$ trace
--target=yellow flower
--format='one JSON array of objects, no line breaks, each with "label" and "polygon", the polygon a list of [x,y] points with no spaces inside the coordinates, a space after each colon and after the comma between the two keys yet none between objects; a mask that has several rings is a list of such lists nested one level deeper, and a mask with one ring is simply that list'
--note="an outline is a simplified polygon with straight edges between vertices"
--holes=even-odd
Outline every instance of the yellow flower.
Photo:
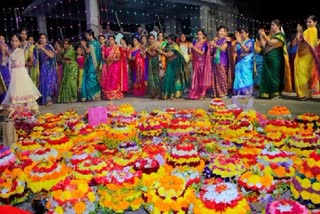
[{"label": "yellow flower", "polygon": [[64,214],[63,208],[61,206],[57,206],[54,210],[54,213],[59,214]]},{"label": "yellow flower", "polygon": [[95,196],[93,192],[89,192],[88,194],[88,198],[90,202],[94,202],[95,200]]},{"label": "yellow flower", "polygon": [[316,191],[320,191],[320,183],[318,182],[316,182],[312,184],[312,188]]},{"label": "yellow flower", "polygon": [[311,183],[309,179],[306,178],[301,181],[301,186],[305,189],[307,189],[311,187]]},{"label": "yellow flower", "polygon": [[314,193],[310,194],[310,199],[313,204],[315,204],[319,205],[320,203],[320,198],[318,194]]},{"label": "yellow flower", "polygon": [[302,199],[307,200],[309,200],[311,197],[311,193],[308,192],[304,190],[301,192],[301,195]]}]

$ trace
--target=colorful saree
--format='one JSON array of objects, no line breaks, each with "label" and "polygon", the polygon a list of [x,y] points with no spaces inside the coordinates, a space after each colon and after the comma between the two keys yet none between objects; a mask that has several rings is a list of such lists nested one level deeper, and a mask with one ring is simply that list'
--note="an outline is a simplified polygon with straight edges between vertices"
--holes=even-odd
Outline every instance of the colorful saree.
[{"label": "colorful saree", "polygon": [[78,81],[78,69],[79,71],[78,65],[76,61],[76,55],[75,51],[73,47],[69,47],[71,48],[66,49],[64,54],[64,58],[69,60],[65,60],[63,68],[63,78],[61,84],[58,100],[58,102],[63,103],[73,102],[77,101],[78,94],[77,93],[78,85],[77,87]]},{"label": "colorful saree", "polygon": [[[54,101],[54,100],[58,94],[57,70],[56,58],[51,58],[46,55],[42,50],[38,49],[39,53],[40,54],[35,54],[39,56],[40,57],[34,61],[39,64],[40,69],[39,84],[39,90],[42,96],[41,95],[40,103],[41,105],[45,105],[49,103]],[[45,44],[44,48],[50,51],[55,52],[53,47],[49,44]]]},{"label": "colorful saree", "polygon": [[5,56],[2,55],[4,54],[0,51],[0,87],[0,103],[2,102],[6,95],[6,92],[9,86],[10,82],[10,73],[8,65],[9,59],[9,57]]},{"label": "colorful saree", "polygon": [[83,73],[84,71],[85,57],[81,55],[82,56],[77,56],[76,61],[78,65],[79,70],[78,75],[78,86],[77,84],[78,89],[81,89],[82,83]]},{"label": "colorful saree", "polygon": [[158,55],[154,55],[156,56],[149,56],[149,67],[148,72],[149,70],[148,77],[148,91],[152,98],[156,98],[156,97],[160,96],[161,87],[160,85],[159,68],[159,64]]},{"label": "colorful saree", "polygon": [[165,74],[163,78],[161,93],[161,98],[164,99],[178,98],[181,97],[184,90],[188,84],[188,79],[187,74],[189,73],[187,70],[188,68],[179,46],[177,44],[173,44],[175,45],[170,46],[169,51],[171,51],[175,54],[173,56],[167,59],[167,65]]},{"label": "colorful saree", "polygon": [[304,31],[302,37],[299,39],[303,40],[299,43],[295,61],[295,83],[296,91],[298,98],[309,98],[311,95],[312,72],[315,62],[318,67],[318,59],[316,62],[317,56],[315,48],[318,40],[317,27],[312,27],[314,28],[309,28]]},{"label": "colorful saree", "polygon": [[131,52],[131,57],[133,58],[134,56],[134,60],[131,63],[132,78],[133,88],[133,95],[136,96],[144,96],[145,94],[146,89],[147,75],[145,71],[145,61],[143,57],[141,55],[141,51],[142,50],[138,49]]},{"label": "colorful saree", "polygon": [[259,87],[260,85],[262,73],[263,58],[262,49],[259,44],[258,46],[259,41],[256,41],[255,43],[254,64],[254,86]]},{"label": "colorful saree", "polygon": [[254,60],[254,42],[252,39],[248,39],[248,40],[243,42],[243,45],[249,49],[249,52],[244,52],[240,45],[238,44],[236,48],[237,54],[237,60],[238,58],[235,68],[235,78],[234,82],[233,91],[234,95],[251,95],[253,91],[253,82]]},{"label": "colorful saree", "polygon": [[[219,50],[221,49],[213,48],[213,63],[212,61],[213,69],[212,67],[213,73],[212,83],[213,89],[213,97],[223,97],[227,95],[228,91],[228,79],[227,75],[228,71],[228,55],[227,51],[228,50],[224,51]],[[220,46],[227,42],[227,38],[221,38],[215,42],[219,46]]]},{"label": "colorful saree", "polygon": [[319,84],[320,78],[320,64],[319,60],[320,52],[320,41],[319,39],[315,52],[316,50],[317,57],[315,57],[315,63],[313,67],[312,74],[312,82],[311,86],[312,92],[312,96],[316,96],[319,97],[320,93],[320,82]]},{"label": "colorful saree", "polygon": [[106,70],[103,71],[102,75],[101,84],[103,96],[104,99],[111,100],[120,99],[124,96],[123,95],[121,88],[121,63],[120,59],[117,61],[108,61],[121,55],[119,47],[116,45],[114,46],[105,48],[103,53],[107,62],[106,63]]},{"label": "colorful saree", "polygon": [[287,87],[291,84],[290,67],[288,61],[288,55],[286,52],[285,42],[285,38],[283,33],[279,32],[271,37],[271,39],[276,39],[281,42],[282,46],[276,47],[266,52],[265,51],[263,63],[261,80],[259,89],[259,93],[260,97],[265,98],[270,98],[280,96],[283,88],[284,82],[284,77],[286,77],[285,83],[287,82]]},{"label": "colorful saree", "polygon": [[293,45],[288,45],[289,64],[290,64],[291,77],[292,91],[295,91],[295,72],[294,63],[297,51],[298,45],[297,43],[296,45],[292,46]]},{"label": "colorful saree", "polygon": [[212,75],[211,71],[212,71],[210,56],[209,46],[208,42],[202,42],[204,43],[198,42],[193,45],[198,49],[203,51],[205,53],[202,55],[198,54],[197,52],[193,50],[192,53],[192,59],[193,69],[191,86],[189,94],[189,98],[192,99],[198,99],[205,98],[207,90],[211,88],[212,86]]},{"label": "colorful saree", "polygon": [[99,42],[95,40],[89,42],[89,44],[91,52],[86,54],[84,71],[82,79],[81,94],[81,100],[84,101],[91,100],[89,101],[96,100],[100,100],[100,93],[101,89],[98,82],[97,75],[100,71],[101,54],[101,50]]},{"label": "colorful saree", "polygon": [[27,41],[21,45],[22,50],[23,49],[26,62],[26,67],[31,78],[34,83],[38,88],[39,86],[39,67],[34,62],[35,46],[29,42]]}]

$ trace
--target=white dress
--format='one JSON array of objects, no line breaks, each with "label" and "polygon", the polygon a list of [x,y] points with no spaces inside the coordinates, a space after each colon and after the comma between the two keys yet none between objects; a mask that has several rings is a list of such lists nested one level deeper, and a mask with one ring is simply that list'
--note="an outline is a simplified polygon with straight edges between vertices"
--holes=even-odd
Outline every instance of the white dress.
[{"label": "white dress", "polygon": [[8,90],[5,98],[2,103],[6,107],[8,108],[11,115],[15,113],[30,111],[36,114],[39,110],[39,107],[36,101],[41,95],[39,91],[31,79],[29,75],[25,66],[25,59],[23,50],[17,47],[11,54],[9,60],[9,67],[11,78]]}]

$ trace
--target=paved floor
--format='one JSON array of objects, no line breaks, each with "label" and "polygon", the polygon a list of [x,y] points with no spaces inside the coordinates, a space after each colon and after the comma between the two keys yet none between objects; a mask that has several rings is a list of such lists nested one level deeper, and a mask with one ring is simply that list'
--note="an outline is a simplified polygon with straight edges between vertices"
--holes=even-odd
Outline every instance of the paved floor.
[{"label": "paved floor", "polygon": [[[199,101],[200,100],[188,100],[184,99],[170,100],[155,100],[148,98],[142,98],[132,97],[128,96],[120,100],[112,101],[115,104],[119,104],[128,103],[132,104],[137,111],[141,111],[143,110],[150,111],[154,109],[162,109],[172,107],[179,109],[193,108],[197,108],[208,109],[210,104],[211,98]],[[271,108],[276,105],[282,105],[288,107],[292,114],[295,115],[300,114],[306,112],[312,112],[320,115],[320,100],[300,101],[294,99],[294,97],[287,97],[284,99],[267,100],[259,99],[254,99],[254,103],[253,107],[258,111],[265,114]],[[82,115],[89,107],[100,106],[106,106],[111,101],[96,101],[92,102],[81,102],[65,104],[54,104],[50,106],[41,106],[40,109],[41,113],[51,112],[56,113],[63,112],[69,109],[73,109]],[[227,97],[224,101],[226,105],[231,104],[231,99]]]}]

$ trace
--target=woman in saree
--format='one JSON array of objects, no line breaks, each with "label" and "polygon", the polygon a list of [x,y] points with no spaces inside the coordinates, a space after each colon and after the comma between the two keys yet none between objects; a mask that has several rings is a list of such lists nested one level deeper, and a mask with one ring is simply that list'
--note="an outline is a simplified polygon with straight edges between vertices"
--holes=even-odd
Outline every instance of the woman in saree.
[{"label": "woman in saree", "polygon": [[144,65],[146,77],[148,80],[149,60],[147,52],[148,43],[148,39],[147,35],[142,35],[141,38],[141,48],[143,55],[142,53],[144,60]]},{"label": "woman in saree", "polygon": [[101,62],[100,66],[101,70],[101,73],[99,71],[97,74],[97,78],[99,83],[101,80],[102,76],[99,76],[100,74],[102,75],[102,73],[105,73],[106,69],[107,66],[105,62],[105,58],[104,54],[106,50],[107,46],[106,41],[106,37],[103,35],[99,35],[98,38],[99,44],[100,42],[101,50]]},{"label": "woman in saree", "polygon": [[77,56],[76,57],[76,61],[78,65],[79,70],[78,73],[77,89],[78,93],[78,101],[80,101],[79,99],[81,96],[81,90],[82,82],[84,71],[85,60],[84,51],[82,47],[80,45],[78,48],[77,46],[76,52]]},{"label": "woman in saree", "polygon": [[294,63],[298,47],[298,41],[296,37],[296,34],[294,34],[294,38],[290,40],[290,42],[288,44],[288,50],[289,60],[291,75],[292,87],[292,91],[295,91],[295,74]]},{"label": "woman in saree", "polygon": [[88,42],[86,43],[85,41],[81,41],[81,45],[84,50],[85,54],[85,62],[84,73],[82,78],[81,95],[81,100],[84,101],[100,100],[101,99],[100,95],[101,89],[98,82],[97,75],[100,71],[101,55],[101,48],[99,43],[94,37],[94,33],[92,30],[88,30],[85,35]]},{"label": "woman in saree", "polygon": [[109,34],[108,38],[108,42],[109,46],[107,48],[103,49],[104,51],[103,56],[104,54],[106,65],[106,70],[103,71],[102,75],[101,84],[103,96],[103,99],[110,100],[118,100],[124,97],[121,88],[121,60],[120,62],[121,55],[119,46],[116,44],[115,40],[115,36]]},{"label": "woman in saree", "polygon": [[187,78],[186,74],[190,73],[187,70],[188,68],[182,53],[179,47],[175,42],[175,37],[172,33],[168,38],[168,42],[169,46],[165,51],[159,48],[158,49],[159,54],[164,55],[167,59],[167,64],[165,74],[163,78],[161,93],[161,98],[165,100],[167,99],[171,99],[173,100],[181,97],[187,85],[188,76]]},{"label": "woman in saree", "polygon": [[189,44],[189,47],[192,54],[192,62],[193,68],[189,98],[197,100],[201,99],[205,99],[207,90],[212,87],[212,75],[211,71],[212,71],[210,54],[208,41],[207,43],[206,38],[206,33],[202,30],[198,30],[197,35],[197,40]]},{"label": "woman in saree", "polygon": [[[159,65],[160,69],[159,72],[160,78],[161,80],[164,75],[164,73],[166,69],[166,57],[162,55],[159,55]],[[168,43],[165,39],[164,34],[163,32],[159,32],[158,34],[158,38],[157,45],[159,49],[164,50],[168,44]]]},{"label": "woman in saree", "polygon": [[249,34],[247,30],[243,28],[241,29],[240,30],[240,36],[237,37],[237,45],[236,47],[237,57],[235,69],[235,77],[233,89],[233,94],[236,95],[251,95],[253,91],[253,82],[254,60],[254,42],[253,40],[249,38]]},{"label": "woman in saree", "polygon": [[217,30],[217,39],[215,40],[210,41],[210,45],[214,48],[212,49],[213,61],[212,65],[213,75],[212,85],[213,87],[213,97],[218,97],[222,98],[226,96],[227,96],[228,90],[228,80],[227,76],[228,62],[228,56],[227,49],[228,47],[226,35],[226,27],[222,26],[220,26]]},{"label": "woman in saree", "polygon": [[143,54],[141,49],[141,45],[139,39],[135,37],[133,39],[133,47],[129,56],[129,58],[131,62],[132,82],[133,88],[133,95],[136,96],[140,96],[140,97],[145,95],[147,83],[147,75],[145,72],[145,63]]},{"label": "woman in saree", "polygon": [[39,51],[37,55],[38,55],[39,59],[35,60],[39,63],[40,72],[39,83],[39,90],[42,96],[41,95],[40,104],[43,105],[51,105],[54,101],[56,98],[58,94],[58,82],[56,62],[56,54],[53,47],[49,44],[47,42],[47,36],[44,34],[40,34],[40,44],[36,45],[36,50]]},{"label": "woman in saree", "polygon": [[6,95],[6,90],[8,89],[10,81],[10,79],[9,64],[8,66],[10,53],[9,47],[5,42],[4,36],[0,35],[0,102],[2,102]]},{"label": "woman in saree", "polygon": [[284,33],[281,32],[281,25],[280,20],[276,19],[271,22],[270,36],[266,35],[264,29],[260,29],[259,32],[261,44],[265,51],[263,63],[261,80],[259,90],[259,97],[264,99],[279,98],[284,87],[284,82],[288,89],[285,91],[290,91],[291,81],[290,67],[288,61],[288,56],[286,47],[285,42],[285,38]]},{"label": "woman in saree", "polygon": [[61,87],[63,76],[63,71],[64,59],[63,55],[64,55],[63,41],[59,41],[61,40],[54,42],[54,47],[56,59],[57,67],[56,65],[57,75],[57,81],[58,89],[62,88]]},{"label": "woman in saree", "polygon": [[63,71],[63,78],[61,84],[58,100],[59,103],[63,103],[76,102],[78,97],[77,88],[78,90],[78,73],[79,69],[78,65],[76,61],[76,53],[74,49],[71,44],[69,39],[65,39],[64,42],[64,51],[65,49],[63,56],[64,60]]},{"label": "woman in saree", "polygon": [[304,32],[301,25],[297,25],[297,34],[296,38],[298,39],[298,48],[295,60],[295,85],[297,96],[299,100],[307,100],[311,98],[312,72],[314,65],[318,68],[319,59],[315,49],[318,41],[317,20],[315,16],[312,15],[307,18],[307,28]]},{"label": "woman in saree", "polygon": [[[319,71],[320,71],[319,61],[320,59],[318,58],[315,58],[315,63],[313,67],[312,74],[312,82],[311,86],[312,92],[312,98],[319,98],[320,94],[320,75]],[[320,38],[317,43],[316,49],[316,53],[318,57],[320,57]]]},{"label": "woman in saree", "polygon": [[156,45],[155,36],[152,34],[150,34],[149,37],[149,47],[147,48],[147,52],[149,60],[149,67],[148,72],[149,70],[148,77],[148,93],[150,94],[151,98],[155,99],[159,98],[161,91],[160,83],[159,70],[159,58]]},{"label": "woman in saree", "polygon": [[129,75],[128,60],[128,56],[130,52],[130,48],[127,45],[127,43],[125,39],[123,38],[121,38],[120,43],[121,45],[120,50],[121,56],[120,60],[121,64],[121,72],[120,76],[121,82],[121,90],[124,94],[125,93],[129,91]]},{"label": "woman in saree", "polygon": [[263,57],[263,50],[261,46],[260,39],[259,35],[258,34],[254,45],[254,87],[258,90],[260,85],[262,73]]}]

